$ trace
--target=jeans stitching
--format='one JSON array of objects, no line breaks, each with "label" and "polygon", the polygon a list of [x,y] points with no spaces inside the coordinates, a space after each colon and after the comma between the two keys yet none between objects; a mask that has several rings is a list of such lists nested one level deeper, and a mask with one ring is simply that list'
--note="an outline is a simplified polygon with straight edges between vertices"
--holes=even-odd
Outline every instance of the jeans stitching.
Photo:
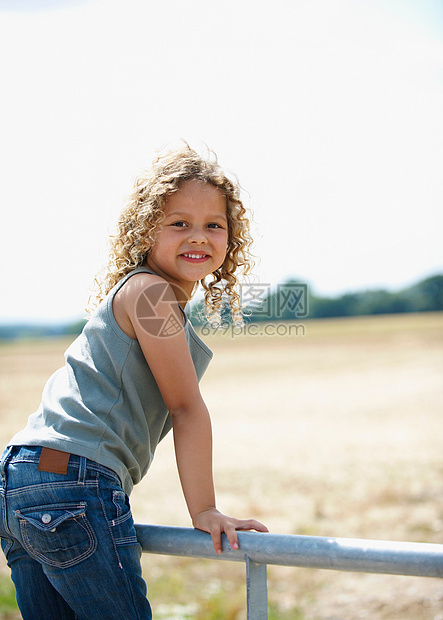
[{"label": "jeans stitching", "polygon": [[37,560],[49,565],[59,568],[67,568],[77,564],[91,556],[95,551],[97,547],[97,540],[93,530],[86,516],[82,516],[74,519],[87,533],[89,541],[89,548],[84,552],[82,554],[71,560],[63,562],[57,562],[48,558],[43,553],[39,552],[32,546],[28,533],[29,525],[26,520],[20,518],[20,528],[22,536],[23,545],[29,554]]},{"label": "jeans stitching", "polygon": [[125,514],[112,520],[111,522],[111,526],[117,526],[122,524],[132,517],[132,515],[130,511],[127,511],[129,512]]},{"label": "jeans stitching", "polygon": [[115,542],[117,546],[123,546],[127,545],[138,544],[138,541],[135,535],[134,536],[118,538],[115,538]]},{"label": "jeans stitching", "polygon": [[[35,484],[31,484],[14,489],[8,490],[8,496],[16,497],[24,494],[28,494],[31,490],[34,492],[49,490],[65,489],[71,487],[75,488],[78,487],[77,480],[66,480],[68,481],[52,482],[43,483]],[[85,486],[95,487],[95,481],[88,481]]]},{"label": "jeans stitching", "polygon": [[106,521],[113,546],[117,560],[119,568],[123,570],[123,567],[119,555],[117,547],[112,531],[111,525],[106,514],[105,505],[100,493],[99,482],[99,475],[97,472],[96,485],[96,489],[97,497],[101,505],[101,506],[105,521]]},{"label": "jeans stitching", "polygon": [[[21,447],[17,446],[11,446],[4,452],[0,461],[0,464],[6,469],[9,464],[24,463],[31,463],[38,464],[40,456],[25,455],[20,455],[20,451]],[[121,481],[115,471],[110,468],[89,459],[86,459],[86,474],[90,473],[95,476],[97,472],[104,476],[113,480],[119,485],[121,485]],[[72,468],[73,470],[78,471],[81,465],[81,459],[86,458],[76,455],[71,455],[75,458],[69,461],[68,466],[68,471]],[[13,452],[18,450],[18,452]]]},{"label": "jeans stitching", "polygon": [[122,508],[118,501],[118,499],[123,499],[124,502],[125,498],[125,495],[123,491],[117,490],[113,490],[112,495],[112,501],[116,509],[117,517],[112,522],[112,524],[115,524],[121,516],[122,514]]}]

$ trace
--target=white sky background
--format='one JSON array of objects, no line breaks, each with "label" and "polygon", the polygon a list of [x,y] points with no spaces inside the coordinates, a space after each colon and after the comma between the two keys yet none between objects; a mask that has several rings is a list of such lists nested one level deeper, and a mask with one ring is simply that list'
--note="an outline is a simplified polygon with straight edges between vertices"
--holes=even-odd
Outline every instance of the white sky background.
[{"label": "white sky background", "polygon": [[443,9],[440,0],[223,0],[86,0],[80,1],[0,0],[0,197],[1,219],[0,270],[0,320],[32,318],[62,319],[83,316],[93,277],[106,258],[107,239],[136,175],[150,164],[157,148],[185,139],[199,151],[205,143],[215,150],[223,167],[237,174],[245,191],[245,203],[255,211],[255,252],[261,260],[256,272],[261,283],[275,283],[291,275],[309,282],[316,293],[332,294],[381,286],[396,289],[443,270],[442,232],[443,156]]}]

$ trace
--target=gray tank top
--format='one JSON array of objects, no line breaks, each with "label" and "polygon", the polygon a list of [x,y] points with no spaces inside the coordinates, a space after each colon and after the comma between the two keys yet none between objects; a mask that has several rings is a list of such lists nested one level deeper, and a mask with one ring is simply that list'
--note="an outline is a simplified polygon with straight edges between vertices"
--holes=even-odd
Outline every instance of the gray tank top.
[{"label": "gray tank top", "polygon": [[[112,303],[116,293],[130,277],[140,272],[154,273],[145,268],[138,268],[127,275],[112,289],[91,317],[80,335],[65,352],[65,365],[53,374],[46,384],[39,409],[29,417],[27,426],[13,437],[9,445],[45,446],[85,457],[112,469],[119,477],[127,495],[146,473],[152,461],[156,447],[172,427],[168,411],[138,342],[127,336],[119,327],[114,317]],[[202,377],[212,357],[212,352],[196,334],[190,322],[185,315],[185,332],[198,379]]]}]

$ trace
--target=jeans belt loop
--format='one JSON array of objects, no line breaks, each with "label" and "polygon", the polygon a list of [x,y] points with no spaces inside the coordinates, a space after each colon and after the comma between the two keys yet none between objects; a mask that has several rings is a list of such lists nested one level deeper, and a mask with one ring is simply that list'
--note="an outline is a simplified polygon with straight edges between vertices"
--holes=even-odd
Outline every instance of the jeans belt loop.
[{"label": "jeans belt loop", "polygon": [[78,484],[83,485],[85,484],[86,474],[86,469],[87,459],[84,457],[80,457],[79,467],[78,474]]},{"label": "jeans belt loop", "polygon": [[11,457],[14,446],[8,446],[0,462],[0,475],[3,480],[5,477],[5,471],[8,463]]}]

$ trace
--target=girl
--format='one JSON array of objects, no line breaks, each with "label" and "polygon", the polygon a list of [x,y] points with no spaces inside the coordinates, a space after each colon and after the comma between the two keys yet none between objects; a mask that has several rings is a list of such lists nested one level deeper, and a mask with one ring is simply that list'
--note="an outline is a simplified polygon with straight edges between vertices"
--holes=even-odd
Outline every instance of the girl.
[{"label": "girl", "polygon": [[221,532],[225,533],[232,548],[238,548],[237,530],[267,531],[265,526],[254,520],[239,520],[221,514],[216,508],[212,474],[211,433],[210,417],[197,385],[213,355],[194,331],[183,310],[200,281],[205,289],[206,316],[216,323],[226,292],[236,321],[240,319],[239,297],[236,291],[238,268],[249,271],[249,227],[237,186],[227,178],[214,159],[204,160],[187,146],[158,158],[149,173],[138,179],[129,202],[119,219],[118,232],[112,241],[108,273],[98,288],[98,305],[81,334],[65,353],[66,364],[47,381],[39,410],[31,416],[25,429],[14,436],[0,460],[2,510],[0,520],[1,541],[16,589],[18,603],[24,619],[147,619],[152,617],[140,566],[141,549],[136,538],[128,498],[133,486],[146,474],[158,443],[172,427],[178,471],[193,526],[210,533],[216,553],[221,553]]}]

